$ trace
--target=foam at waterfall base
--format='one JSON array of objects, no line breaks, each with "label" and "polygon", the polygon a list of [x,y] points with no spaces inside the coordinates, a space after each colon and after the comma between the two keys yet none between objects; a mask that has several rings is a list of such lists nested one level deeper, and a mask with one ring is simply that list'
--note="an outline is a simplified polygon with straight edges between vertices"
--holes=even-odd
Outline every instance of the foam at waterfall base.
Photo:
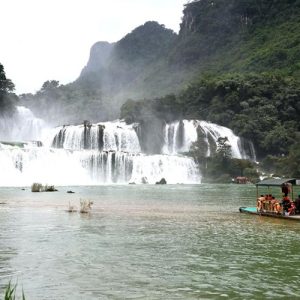
[{"label": "foam at waterfall base", "polygon": [[153,184],[164,177],[169,184],[180,183],[200,183],[201,178],[197,167],[192,159],[185,157],[160,155],[148,156],[141,154],[133,154],[121,152],[87,150],[81,151],[70,151],[62,149],[54,149],[43,147],[22,148],[10,146],[0,147],[0,163],[2,170],[0,174],[0,182],[2,186],[29,186],[34,182],[40,182],[44,184],[65,185],[86,185],[109,184],[127,184],[131,182],[140,183],[146,178],[148,183]]}]

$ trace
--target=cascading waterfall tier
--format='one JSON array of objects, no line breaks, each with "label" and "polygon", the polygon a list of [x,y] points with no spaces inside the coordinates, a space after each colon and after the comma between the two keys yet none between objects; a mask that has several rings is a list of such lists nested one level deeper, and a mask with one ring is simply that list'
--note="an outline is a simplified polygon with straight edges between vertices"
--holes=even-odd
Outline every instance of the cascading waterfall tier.
[{"label": "cascading waterfall tier", "polygon": [[205,147],[206,155],[209,156],[217,149],[217,142],[219,138],[227,137],[228,143],[231,147],[232,157],[240,159],[247,159],[256,160],[255,151],[252,143],[248,141],[244,141],[244,147],[242,147],[241,139],[233,133],[231,129],[210,122],[195,120],[181,120],[183,121],[178,121],[165,125],[164,136],[165,143],[162,150],[164,154],[175,155],[179,153],[187,152],[190,150],[192,143],[200,139],[203,141],[203,147]]},{"label": "cascading waterfall tier", "polygon": [[126,125],[126,123],[121,121],[117,121],[113,122],[109,122],[94,124],[90,124],[86,123],[82,125],[74,126],[68,126],[58,127],[54,133],[53,141],[51,146],[55,148],[61,148],[71,150],[83,150],[116,151],[120,151],[133,153],[137,153],[141,152],[139,141],[135,129],[135,124],[131,125]]}]

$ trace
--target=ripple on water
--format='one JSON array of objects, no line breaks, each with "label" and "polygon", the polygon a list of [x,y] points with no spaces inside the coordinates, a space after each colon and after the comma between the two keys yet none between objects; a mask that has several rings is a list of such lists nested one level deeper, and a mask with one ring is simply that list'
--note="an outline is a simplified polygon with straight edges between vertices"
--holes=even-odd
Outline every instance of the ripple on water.
[{"label": "ripple on water", "polygon": [[[0,283],[2,287],[8,282],[8,278],[17,278],[29,299],[209,299],[266,299],[299,297],[300,289],[298,283],[299,273],[300,224],[241,214],[237,212],[240,205],[253,205],[255,190],[254,186],[215,185],[187,186],[138,186],[72,187],[76,194],[68,195],[65,188],[54,194],[42,193],[38,195],[12,188],[0,190],[0,203],[4,198],[8,203],[0,208]],[[65,212],[70,200],[79,207],[79,198],[91,199],[95,204],[91,215],[69,214]]]}]

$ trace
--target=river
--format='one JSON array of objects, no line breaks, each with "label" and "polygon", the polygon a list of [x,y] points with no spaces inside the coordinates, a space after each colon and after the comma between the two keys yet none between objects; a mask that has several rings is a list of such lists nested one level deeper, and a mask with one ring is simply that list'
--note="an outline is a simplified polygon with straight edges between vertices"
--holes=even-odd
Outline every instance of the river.
[{"label": "river", "polygon": [[[241,214],[237,211],[240,206],[254,205],[256,192],[254,185],[203,185],[119,185],[58,187],[59,191],[51,193],[31,193],[30,188],[0,188],[0,286],[1,290],[11,280],[18,283],[19,292],[23,287],[26,299],[189,299],[294,299],[300,297],[299,277],[300,273],[300,224],[296,222]],[[79,198],[92,200],[94,204],[91,214],[67,213],[68,203],[79,206]],[[70,195],[65,192],[71,189],[76,193]]]}]

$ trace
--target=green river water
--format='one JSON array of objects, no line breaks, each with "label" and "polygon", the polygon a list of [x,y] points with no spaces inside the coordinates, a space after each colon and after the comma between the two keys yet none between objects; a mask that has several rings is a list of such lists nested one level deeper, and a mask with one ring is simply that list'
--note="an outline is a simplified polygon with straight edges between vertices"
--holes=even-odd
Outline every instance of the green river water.
[{"label": "green river water", "polygon": [[[300,222],[291,221],[241,214],[237,211],[240,206],[255,206],[256,191],[254,185],[203,185],[167,185],[163,186],[143,185],[75,187],[59,187],[59,192],[47,193],[32,193],[27,187],[25,191],[18,188],[0,188],[0,288],[2,297],[4,286],[11,280],[18,283],[19,290],[23,288],[27,300],[36,299],[174,299],[300,299]],[[80,198],[92,200],[94,204],[91,214],[66,213],[69,201],[78,207]],[[71,188],[76,194],[66,194]]]}]

